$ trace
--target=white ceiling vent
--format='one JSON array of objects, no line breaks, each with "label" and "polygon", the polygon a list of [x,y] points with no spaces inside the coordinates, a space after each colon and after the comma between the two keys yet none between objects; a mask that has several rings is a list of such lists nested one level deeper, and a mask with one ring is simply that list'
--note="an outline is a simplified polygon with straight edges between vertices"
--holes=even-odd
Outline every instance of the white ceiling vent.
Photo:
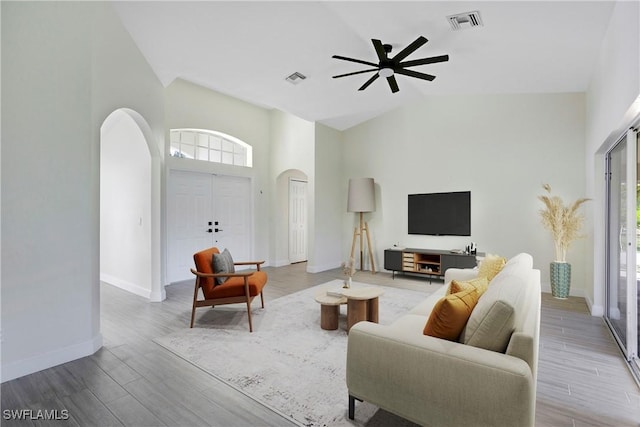
[{"label": "white ceiling vent", "polygon": [[297,84],[306,79],[306,76],[298,72],[294,72],[294,73],[288,76],[285,80],[293,84]]},{"label": "white ceiling vent", "polygon": [[447,18],[453,30],[459,30],[481,26],[483,26],[479,11],[473,11],[449,16]]}]

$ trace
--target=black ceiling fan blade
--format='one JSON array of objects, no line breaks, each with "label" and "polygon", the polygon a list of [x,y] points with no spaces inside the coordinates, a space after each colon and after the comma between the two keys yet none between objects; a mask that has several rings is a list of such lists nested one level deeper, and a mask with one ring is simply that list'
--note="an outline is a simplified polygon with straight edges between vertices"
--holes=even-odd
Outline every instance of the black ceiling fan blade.
[{"label": "black ceiling fan blade", "polygon": [[362,85],[358,90],[361,91],[365,89],[379,77],[379,74],[377,73],[373,76]]},{"label": "black ceiling fan blade", "polygon": [[412,70],[400,69],[396,69],[395,72],[396,74],[400,74],[421,79],[431,81],[435,79],[437,77],[432,75],[418,72]]},{"label": "black ceiling fan blade", "polygon": [[396,80],[394,76],[389,76],[388,78],[387,76],[387,81],[391,89],[392,93],[395,93],[399,91],[399,88]]},{"label": "black ceiling fan blade", "polygon": [[371,62],[361,60],[337,55],[333,55],[332,58],[338,59],[346,61],[358,63],[375,67],[379,67],[377,66],[379,65]]},{"label": "black ceiling fan blade", "polygon": [[335,78],[339,78],[354,75],[365,73],[369,72],[378,71],[378,68],[374,68],[376,69],[370,69],[359,71],[349,73],[333,76],[331,77]]},{"label": "black ceiling fan blade", "polygon": [[387,55],[383,45],[381,41],[377,39],[373,39],[371,40],[374,46],[376,53],[378,57],[379,61],[386,61],[387,59]]},{"label": "black ceiling fan blade", "polygon": [[427,42],[428,41],[424,36],[419,36],[417,39],[406,47],[392,58],[396,63],[401,61]]},{"label": "black ceiling fan blade", "polygon": [[434,63],[445,62],[449,60],[449,55],[440,55],[442,56],[437,56],[401,62],[398,65],[401,67],[410,67],[414,66],[430,64]]}]

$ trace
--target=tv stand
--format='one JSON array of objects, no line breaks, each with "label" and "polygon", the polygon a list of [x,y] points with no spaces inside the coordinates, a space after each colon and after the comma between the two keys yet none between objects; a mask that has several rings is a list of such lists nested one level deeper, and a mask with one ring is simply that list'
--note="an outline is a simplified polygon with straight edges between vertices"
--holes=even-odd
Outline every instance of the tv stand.
[{"label": "tv stand", "polygon": [[399,249],[392,248],[384,250],[384,269],[392,271],[392,277],[395,278],[395,272],[421,274],[431,276],[443,277],[446,270],[450,268],[472,268],[476,266],[476,255],[484,255],[480,254],[457,253],[450,251],[411,248]]}]

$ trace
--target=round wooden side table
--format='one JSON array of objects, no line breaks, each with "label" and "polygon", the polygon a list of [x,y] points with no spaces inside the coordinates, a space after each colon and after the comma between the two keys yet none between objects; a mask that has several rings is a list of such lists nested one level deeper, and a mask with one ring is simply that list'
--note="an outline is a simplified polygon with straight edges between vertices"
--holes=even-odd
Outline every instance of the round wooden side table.
[{"label": "round wooden side table", "polygon": [[320,321],[322,330],[336,330],[339,326],[339,309],[341,304],[347,304],[347,298],[343,297],[327,295],[325,289],[324,291],[315,295],[315,301],[321,304],[321,317]]},{"label": "round wooden side table", "polygon": [[347,299],[347,330],[348,332],[355,323],[362,321],[368,321],[378,323],[379,319],[379,298],[384,292],[382,288],[378,287],[358,287],[343,290],[343,294]]}]

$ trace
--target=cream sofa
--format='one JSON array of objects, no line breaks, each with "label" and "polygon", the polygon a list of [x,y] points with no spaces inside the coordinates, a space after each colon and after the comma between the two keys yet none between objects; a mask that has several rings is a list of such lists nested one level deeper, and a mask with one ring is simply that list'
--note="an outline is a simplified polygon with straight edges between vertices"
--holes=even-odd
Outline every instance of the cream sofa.
[{"label": "cream sofa", "polygon": [[[424,335],[423,330],[434,304],[445,294],[447,286],[441,288],[405,315],[388,326],[362,321],[351,328],[348,339],[346,380],[349,393],[349,418],[357,420],[356,400],[369,402],[399,416],[419,424],[429,426],[534,426],[541,298],[540,271],[532,268],[532,256],[522,253],[509,260],[499,274],[493,279],[473,310],[458,343]],[[445,272],[445,281],[470,279],[476,277],[478,269],[450,269]]]}]

